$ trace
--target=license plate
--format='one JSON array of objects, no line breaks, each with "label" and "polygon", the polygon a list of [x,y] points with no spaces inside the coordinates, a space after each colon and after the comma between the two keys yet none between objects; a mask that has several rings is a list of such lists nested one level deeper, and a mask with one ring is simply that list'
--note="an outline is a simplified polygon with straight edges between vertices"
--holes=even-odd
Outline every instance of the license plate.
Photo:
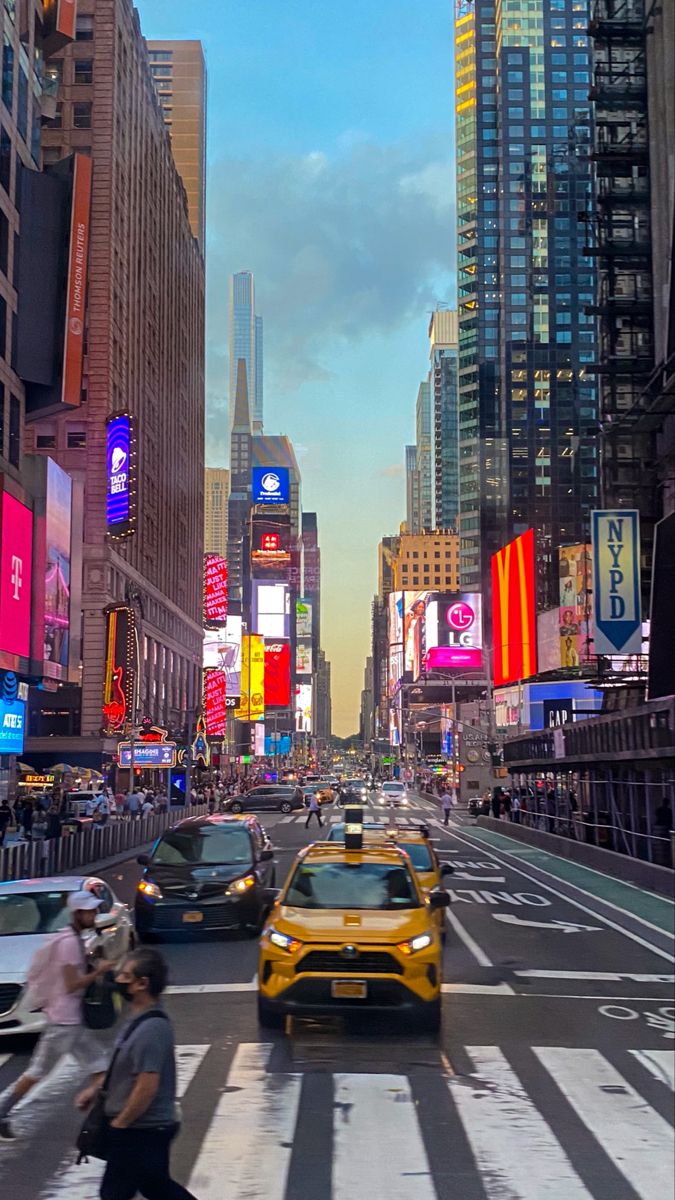
[{"label": "license plate", "polygon": [[367,996],[367,983],[364,981],[340,980],[334,980],[331,984],[331,994],[333,998],[356,999],[365,999]]},{"label": "license plate", "polygon": [[194,911],[192,912],[187,912],[182,915],[182,919],[183,923],[199,923],[203,921],[203,913],[199,911]]}]

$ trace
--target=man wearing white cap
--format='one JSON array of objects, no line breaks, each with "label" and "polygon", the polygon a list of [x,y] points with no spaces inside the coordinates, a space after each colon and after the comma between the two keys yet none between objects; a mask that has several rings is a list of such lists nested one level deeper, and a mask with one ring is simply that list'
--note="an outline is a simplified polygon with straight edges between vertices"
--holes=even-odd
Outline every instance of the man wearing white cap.
[{"label": "man wearing white cap", "polygon": [[93,980],[109,971],[113,965],[105,960],[98,960],[91,970],[87,970],[86,956],[81,937],[82,932],[94,926],[96,912],[102,901],[89,891],[75,891],[68,895],[67,906],[71,915],[71,924],[37,951],[30,970],[29,987],[34,990],[47,1019],[48,1024],[37,1045],[26,1072],[20,1077],[9,1092],[0,1098],[0,1141],[13,1141],[15,1136],[7,1115],[33,1086],[51,1072],[64,1055],[70,1054],[93,1075],[106,1069],[107,1057],[92,1032],[83,1025],[82,995]]}]

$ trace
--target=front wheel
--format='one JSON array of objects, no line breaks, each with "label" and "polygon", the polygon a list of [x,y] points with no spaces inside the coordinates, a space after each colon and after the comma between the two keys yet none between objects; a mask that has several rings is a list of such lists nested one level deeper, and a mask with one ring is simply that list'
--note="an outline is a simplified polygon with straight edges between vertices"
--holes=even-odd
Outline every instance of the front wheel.
[{"label": "front wheel", "polygon": [[230,806],[230,811],[233,813],[238,814],[243,811],[243,807],[242,803],[238,801],[234,801]]},{"label": "front wheel", "polygon": [[285,1024],[285,1016],[272,1007],[267,1000],[260,996],[258,998],[258,1019],[259,1025],[263,1028],[271,1030],[283,1031]]},{"label": "front wheel", "polygon": [[292,812],[293,807],[290,801],[283,801],[280,805],[280,811],[286,814]]}]

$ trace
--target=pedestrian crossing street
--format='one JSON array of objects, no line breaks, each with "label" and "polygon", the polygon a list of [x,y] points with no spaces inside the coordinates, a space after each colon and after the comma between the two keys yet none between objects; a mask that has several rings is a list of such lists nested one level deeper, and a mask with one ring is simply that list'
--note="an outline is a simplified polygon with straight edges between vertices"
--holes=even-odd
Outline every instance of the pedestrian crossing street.
[{"label": "pedestrian crossing street", "polygon": [[[399,808],[392,809],[369,801],[363,803],[364,821],[387,821],[393,814],[396,824],[402,827],[416,827],[422,822],[436,819],[436,824],[440,815],[439,807],[432,802],[416,798],[405,809]],[[271,827],[281,825],[305,825],[308,817],[307,810],[284,815],[261,813],[260,818],[262,823]],[[333,806],[327,811],[322,811],[323,827],[344,822],[344,809]],[[316,819],[312,819],[309,829],[314,832],[319,829]]]},{"label": "pedestrian crossing street", "polygon": [[[617,1051],[605,1054],[593,1049],[539,1046],[512,1056],[499,1046],[466,1046],[458,1056],[462,1073],[413,1071],[409,1074],[278,1070],[278,1043],[240,1043],[223,1078],[216,1069],[223,1047],[201,1044],[177,1046],[179,1087],[185,1119],[176,1157],[186,1143],[190,1150],[189,1188],[199,1200],[223,1200],[224,1195],[247,1200],[287,1200],[288,1196],[305,1195],[313,1200],[353,1200],[356,1195],[403,1200],[535,1200],[663,1200],[675,1192],[672,1121],[675,1053],[666,1049]],[[77,1167],[70,1151],[35,1200],[91,1200],[96,1196],[103,1167],[97,1161]],[[322,1145],[325,1187],[310,1181]],[[208,1093],[208,1114],[198,1140],[194,1133]],[[314,1155],[302,1153],[308,1128]]]}]

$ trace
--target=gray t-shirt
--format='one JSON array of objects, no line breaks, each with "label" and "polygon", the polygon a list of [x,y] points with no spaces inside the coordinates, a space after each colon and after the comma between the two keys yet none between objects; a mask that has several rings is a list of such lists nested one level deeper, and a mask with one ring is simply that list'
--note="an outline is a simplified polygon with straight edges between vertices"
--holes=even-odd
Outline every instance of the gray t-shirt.
[{"label": "gray t-shirt", "polygon": [[[138,1075],[146,1073],[159,1073],[159,1085],[156,1095],[146,1111],[130,1128],[144,1128],[172,1123],[175,1119],[176,1075],[173,1029],[168,1019],[157,1016],[145,1018],[124,1042],[117,1054],[108,1088],[105,1106],[106,1114],[111,1118],[119,1114],[124,1107],[133,1089]],[[128,1023],[117,1038],[117,1046],[128,1027]]]}]

